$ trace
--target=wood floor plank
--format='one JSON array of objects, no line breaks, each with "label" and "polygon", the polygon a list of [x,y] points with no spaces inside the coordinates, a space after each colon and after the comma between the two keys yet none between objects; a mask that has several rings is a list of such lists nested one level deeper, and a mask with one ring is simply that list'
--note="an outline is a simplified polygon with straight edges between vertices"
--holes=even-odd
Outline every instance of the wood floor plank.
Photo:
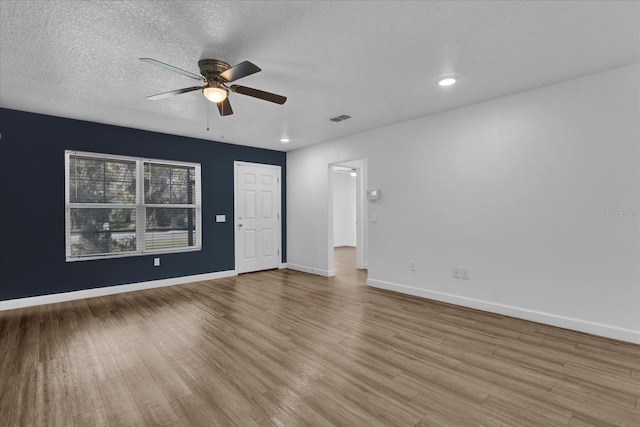
[{"label": "wood floor plank", "polygon": [[493,396],[489,396],[486,400],[482,402],[482,406],[488,409],[494,417],[512,425],[537,427],[542,425],[547,426],[563,427],[567,425],[571,418],[571,413],[566,419],[560,420],[549,417],[545,413],[534,410],[530,407],[516,404],[511,400],[497,398]]},{"label": "wood floor plank", "polygon": [[585,420],[579,417],[573,416],[575,417],[572,417],[568,425],[570,427],[600,427],[600,425],[599,424],[595,424]]},{"label": "wood floor plank", "polygon": [[630,381],[630,377],[624,377],[604,371],[597,365],[596,366],[580,363],[567,362],[563,370],[564,374],[574,380],[592,384],[596,386],[602,386],[614,391],[626,394],[630,396],[640,397],[640,386],[633,381]]},{"label": "wood floor plank", "polygon": [[205,400],[197,395],[190,395],[181,398],[175,401],[171,402],[173,411],[183,424],[191,426],[210,426],[215,425],[236,427],[258,427],[257,423],[245,413],[238,412],[222,406],[217,401]]},{"label": "wood floor plank", "polygon": [[37,369],[33,369],[18,373],[8,378],[1,393],[0,404],[0,420],[8,426],[29,426],[37,424],[37,397],[38,393],[37,384]]},{"label": "wood floor plank", "polygon": [[100,328],[106,344],[112,354],[116,354],[124,351],[128,351],[132,349],[129,341],[113,318],[105,318],[102,323]]},{"label": "wood floor plank", "polygon": [[104,407],[101,394],[100,393],[94,371],[88,362],[86,348],[83,343],[82,345],[68,347],[64,358],[66,379],[69,393],[69,399],[74,420],[76,416],[85,413],[95,411]]},{"label": "wood floor plank", "polygon": [[145,424],[149,426],[164,426],[169,427],[181,425],[181,421],[172,409],[169,402],[165,404],[151,405],[144,405],[139,407],[141,413]]},{"label": "wood floor plank", "polygon": [[447,393],[442,391],[439,387],[435,387],[430,384],[425,384],[421,386],[424,390],[408,402],[412,406],[424,412],[424,418],[416,425],[439,426],[447,427],[448,425],[459,426],[513,427],[513,424],[508,424],[494,416],[488,409],[483,407],[478,403],[470,401],[461,396]]},{"label": "wood floor plank", "polygon": [[191,389],[189,384],[180,376],[169,362],[160,352],[151,339],[147,338],[148,339],[138,340],[132,343],[135,351],[142,362],[168,400],[172,401],[191,394]]},{"label": "wood floor plank", "polygon": [[310,426],[628,426],[640,426],[640,346],[365,286],[366,272],[354,270],[355,252],[347,248],[336,249],[336,278],[326,278],[288,270],[276,270],[117,295],[0,312],[0,426],[67,425]]},{"label": "wood floor plank", "polygon": [[130,410],[113,413],[109,413],[109,423],[111,427],[143,427],[147,425],[143,415],[137,407]]},{"label": "wood floor plank", "polygon": [[139,407],[153,405],[168,405],[169,402],[156,381],[149,372],[134,350],[115,354],[114,357],[133,396],[138,406]]},{"label": "wood floor plank", "polygon": [[182,359],[175,366],[176,371],[192,385],[192,394],[198,397],[197,399],[186,399],[192,403],[197,401],[216,402],[215,412],[217,417],[233,420],[231,422],[242,425],[243,420],[251,419],[250,424],[257,423],[254,408],[258,407],[261,402],[259,389],[247,387],[245,378],[237,376],[223,370],[196,355]]},{"label": "wood floor plank", "polygon": [[36,383],[37,383],[36,402],[37,425],[52,425],[57,426],[72,425],[73,421],[73,416],[66,377],[63,360],[59,358],[43,362],[38,364]]},{"label": "wood floor plank", "polygon": [[631,409],[636,409],[637,397],[618,392],[609,388],[599,386],[591,384],[577,384],[570,382],[562,382],[553,386],[552,392],[566,397],[573,398],[579,397],[580,401],[587,403],[592,402],[596,404],[605,401],[614,406],[620,406]]},{"label": "wood floor plank", "polygon": [[325,417],[315,411],[304,402],[302,398],[305,394],[299,387],[297,391],[285,388],[276,388],[257,396],[255,403],[251,409],[251,417],[260,425],[307,425],[330,426],[334,425]]},{"label": "wood floor plank", "polygon": [[121,376],[122,374],[108,346],[100,328],[90,326],[83,329],[83,335],[85,343],[84,351],[86,351],[86,363],[92,368],[97,381],[103,381]]},{"label": "wood floor plank", "polygon": [[0,348],[0,401],[2,398],[2,390],[6,390],[8,381],[10,377],[18,373],[17,362],[17,353],[20,328],[20,316],[16,311],[6,316],[6,319],[0,323],[0,337],[2,337]]},{"label": "wood floor plank", "polygon": [[98,387],[103,398],[104,406],[111,421],[118,413],[125,412],[137,409],[135,399],[123,376],[114,378],[110,379],[98,383]]},{"label": "wood floor plank", "polygon": [[613,420],[621,426],[637,426],[640,421],[640,417],[629,410],[621,407],[613,408],[607,401],[601,401],[597,403],[589,402],[584,402],[578,397],[565,397],[534,385],[521,382],[514,378],[507,377],[479,367],[462,364],[455,368],[478,378],[482,378],[500,387],[507,395],[514,396],[518,395],[556,408],[557,411],[569,411],[586,419],[592,419],[599,420],[603,423],[609,423]]},{"label": "wood floor plank", "polygon": [[587,358],[593,359],[607,363],[614,361],[616,365],[623,367],[627,367],[631,370],[640,370],[640,358],[628,350],[631,349],[627,346],[618,345],[606,347],[599,345],[599,342],[594,342],[593,345],[584,343],[580,343],[576,345],[577,352]]},{"label": "wood floor plank", "polygon": [[301,396],[307,406],[324,417],[331,423],[335,425],[375,425],[376,419],[363,408],[353,404],[353,400],[347,400],[340,390],[349,384],[322,378],[313,383],[309,388],[307,393]]},{"label": "wood floor plank", "polygon": [[23,316],[20,316],[20,321],[18,335],[18,339],[16,346],[15,360],[17,372],[24,372],[27,370],[35,370],[40,357],[40,320],[39,315],[28,309]]},{"label": "wood floor plank", "polygon": [[493,357],[518,365],[544,371],[548,373],[552,373],[561,374],[566,362],[560,362],[552,358],[548,359],[538,356],[532,355],[526,351],[501,348],[492,353]]},{"label": "wood floor plank", "polygon": [[40,341],[38,346],[39,350],[39,362],[45,362],[54,359],[60,358],[64,356],[64,351],[66,344],[63,339],[58,318],[54,309],[50,308],[42,313],[42,320],[39,324],[39,332],[38,336]]},{"label": "wood floor plank", "polygon": [[78,303],[77,301],[71,301],[69,302],[65,302],[60,305],[61,309],[57,310],[56,313],[59,324],[59,328],[64,345],[62,346],[65,348],[72,347],[85,344],[82,334],[82,330],[75,308]]},{"label": "wood floor plank", "polygon": [[77,427],[105,427],[110,425],[108,416],[106,411],[103,407],[95,410],[76,415],[73,419],[73,425]]}]

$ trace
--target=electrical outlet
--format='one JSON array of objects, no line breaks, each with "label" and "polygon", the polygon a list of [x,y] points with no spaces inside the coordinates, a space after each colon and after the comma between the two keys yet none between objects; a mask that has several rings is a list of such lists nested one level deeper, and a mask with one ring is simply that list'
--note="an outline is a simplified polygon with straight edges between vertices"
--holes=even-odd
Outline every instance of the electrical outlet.
[{"label": "electrical outlet", "polygon": [[460,278],[463,279],[468,280],[469,278],[469,270],[466,268],[461,268],[460,271]]},{"label": "electrical outlet", "polygon": [[413,260],[410,264],[411,271],[416,271],[417,268],[415,260],[414,262]]},{"label": "electrical outlet", "polygon": [[460,268],[456,267],[453,267],[452,270],[452,276],[455,278],[460,278]]},{"label": "electrical outlet", "polygon": [[158,257],[154,258],[154,264],[153,264],[155,267],[160,266],[160,259],[161,258]]}]

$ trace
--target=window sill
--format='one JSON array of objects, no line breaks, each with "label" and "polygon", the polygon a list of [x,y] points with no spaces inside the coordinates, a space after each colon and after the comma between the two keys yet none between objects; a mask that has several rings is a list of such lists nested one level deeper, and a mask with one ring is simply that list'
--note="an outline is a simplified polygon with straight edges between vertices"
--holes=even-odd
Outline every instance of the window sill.
[{"label": "window sill", "polygon": [[98,255],[93,255],[73,257],[66,256],[66,262],[73,262],[82,261],[97,260],[108,259],[123,258],[143,256],[163,255],[174,254],[178,253],[199,251],[203,248],[200,247],[192,247],[190,248],[166,250],[151,250],[143,252],[130,252],[118,254]]}]

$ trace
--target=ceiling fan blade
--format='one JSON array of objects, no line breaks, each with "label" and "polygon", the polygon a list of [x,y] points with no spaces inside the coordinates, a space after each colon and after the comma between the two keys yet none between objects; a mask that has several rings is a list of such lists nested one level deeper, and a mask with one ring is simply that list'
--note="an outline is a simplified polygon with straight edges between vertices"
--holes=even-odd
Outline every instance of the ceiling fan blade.
[{"label": "ceiling fan blade", "polygon": [[263,91],[256,89],[243,86],[233,85],[229,88],[234,92],[268,101],[282,105],[287,101],[287,97]]},{"label": "ceiling fan blade", "polygon": [[216,104],[218,108],[219,112],[221,116],[225,116],[232,115],[233,113],[228,97],[224,99],[226,100],[220,102]]},{"label": "ceiling fan blade", "polygon": [[250,75],[262,71],[259,67],[249,61],[245,61],[232,67],[221,73],[220,72],[220,77],[222,78],[227,82],[232,82]]},{"label": "ceiling fan blade", "polygon": [[158,100],[166,98],[185,93],[201,89],[203,88],[200,86],[196,86],[194,87],[184,88],[158,94],[146,97],[147,99],[152,100]]},{"label": "ceiling fan blade", "polygon": [[155,66],[166,69],[191,78],[202,81],[207,81],[204,77],[179,68],[173,66],[156,60],[151,58],[139,58],[140,60]]}]

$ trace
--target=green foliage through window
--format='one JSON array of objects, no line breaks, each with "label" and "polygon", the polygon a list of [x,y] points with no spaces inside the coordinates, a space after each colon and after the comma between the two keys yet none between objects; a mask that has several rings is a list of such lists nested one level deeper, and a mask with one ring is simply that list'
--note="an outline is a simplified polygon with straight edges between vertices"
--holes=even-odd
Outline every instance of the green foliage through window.
[{"label": "green foliage through window", "polygon": [[200,227],[201,223],[199,165],[129,158],[99,154],[66,152],[67,159],[66,238],[68,260],[87,258],[132,255],[201,248]]}]

